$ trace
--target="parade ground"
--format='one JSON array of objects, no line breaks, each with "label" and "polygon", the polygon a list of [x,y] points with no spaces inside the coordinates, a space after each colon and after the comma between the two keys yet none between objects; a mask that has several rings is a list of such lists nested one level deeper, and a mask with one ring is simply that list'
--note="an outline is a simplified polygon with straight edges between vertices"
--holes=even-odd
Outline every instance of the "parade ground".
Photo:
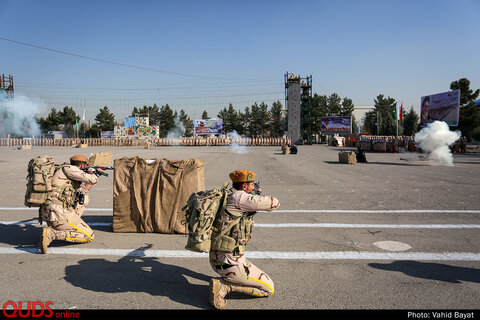
[{"label": "parade ground", "polygon": [[417,159],[417,154],[367,153],[368,163],[340,164],[337,152],[354,148],[340,148],[323,145],[307,145],[298,147],[298,154],[282,154],[281,147],[246,147],[240,150],[225,146],[116,147],[34,147],[30,150],[20,150],[15,147],[0,147],[0,283],[0,302],[49,302],[52,309],[74,310],[123,309],[210,309],[208,283],[210,278],[217,276],[209,265],[207,256],[184,250],[187,236],[155,233],[116,233],[112,231],[113,199],[113,172],[107,177],[100,177],[99,183],[90,191],[90,202],[83,217],[95,232],[95,241],[85,244],[70,244],[54,241],[46,255],[40,254],[37,245],[42,227],[37,223],[37,209],[24,206],[27,164],[34,156],[49,154],[58,163],[65,162],[74,154],[89,155],[96,152],[111,152],[114,159],[139,156],[146,159],[163,158],[174,160],[193,158],[205,160],[205,187],[209,189],[222,186],[231,171],[238,169],[249,169],[255,172],[264,194],[280,199],[280,208],[273,212],[258,212],[255,217],[255,229],[246,251],[247,258],[270,276],[275,284],[275,294],[267,298],[254,298],[235,293],[227,296],[227,309],[299,309],[308,310],[341,309],[399,309],[418,312],[425,310],[479,310],[480,304],[480,153],[453,154],[454,166],[438,166],[422,160],[408,161],[402,159]]}]

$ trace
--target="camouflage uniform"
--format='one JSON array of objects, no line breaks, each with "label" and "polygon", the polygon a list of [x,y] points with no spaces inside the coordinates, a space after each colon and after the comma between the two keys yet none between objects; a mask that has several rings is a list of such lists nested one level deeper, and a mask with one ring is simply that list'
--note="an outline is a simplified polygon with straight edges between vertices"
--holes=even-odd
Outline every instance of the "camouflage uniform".
[{"label": "camouflage uniform", "polygon": [[251,238],[254,224],[253,217],[257,210],[265,210],[269,211],[277,209],[281,203],[276,198],[269,196],[263,196],[251,194],[241,190],[231,189],[227,201],[226,209],[220,218],[215,223],[212,238],[215,238],[220,232],[230,228],[227,239],[234,239],[227,250],[228,245],[220,250],[216,243],[216,239],[212,244],[212,248],[209,254],[210,264],[214,271],[222,277],[220,280],[212,279],[210,286],[211,294],[210,299],[212,304],[217,308],[221,309],[225,307],[226,303],[223,298],[230,291],[242,292],[254,296],[271,296],[274,292],[274,284],[271,278],[264,272],[246,259],[244,252],[246,245]]},{"label": "camouflage uniform", "polygon": [[[96,184],[99,178],[94,174],[87,173],[76,166],[72,165],[64,164],[54,174],[52,180],[52,185],[53,191],[50,192],[45,203],[40,209],[41,216],[47,223],[48,227],[43,229],[42,241],[44,241],[43,250],[41,242],[41,249],[45,254],[47,245],[53,240],[63,240],[69,242],[80,243],[91,242],[94,238],[94,231],[80,218],[89,200],[87,193],[83,183]],[[74,208],[75,195],[76,191],[85,194],[84,204]]]}]

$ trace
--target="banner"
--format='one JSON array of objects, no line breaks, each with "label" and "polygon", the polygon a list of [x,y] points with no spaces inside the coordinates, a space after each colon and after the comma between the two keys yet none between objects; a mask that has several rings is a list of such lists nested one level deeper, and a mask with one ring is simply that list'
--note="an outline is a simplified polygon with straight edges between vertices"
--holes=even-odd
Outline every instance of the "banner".
[{"label": "banner", "polygon": [[195,135],[200,134],[222,134],[223,127],[223,123],[222,119],[197,119],[195,120],[194,121],[194,131]]},{"label": "banner", "polygon": [[114,133],[114,131],[100,131],[101,138],[104,139],[111,139],[115,138]]},{"label": "banner", "polygon": [[457,90],[425,96],[421,98],[420,121],[420,126],[424,128],[428,124],[436,120],[442,121],[446,122],[449,126],[458,126],[460,99],[460,91],[458,88]]},{"label": "banner", "polygon": [[338,116],[336,117],[321,117],[321,134],[345,134],[352,133],[352,116]]},{"label": "banner", "polygon": [[135,117],[125,117],[125,127],[126,135],[134,135],[135,131]]},{"label": "banner", "polygon": [[157,136],[157,126],[147,126],[142,125],[138,126],[135,126],[134,129],[134,135],[137,136]]}]

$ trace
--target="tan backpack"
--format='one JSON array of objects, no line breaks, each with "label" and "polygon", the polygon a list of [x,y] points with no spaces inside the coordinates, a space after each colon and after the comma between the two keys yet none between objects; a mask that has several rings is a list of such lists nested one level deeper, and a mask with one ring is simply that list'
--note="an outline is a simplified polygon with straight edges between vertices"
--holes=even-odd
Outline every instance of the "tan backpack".
[{"label": "tan backpack", "polygon": [[52,177],[58,167],[54,162],[53,158],[47,155],[42,156],[38,156],[30,160],[27,169],[28,174],[26,178],[27,180],[25,199],[25,205],[29,207],[39,207],[45,203],[49,191],[52,191]]},{"label": "tan backpack", "polygon": [[225,208],[227,200],[228,193],[227,189],[228,183],[227,181],[222,188],[217,188],[210,190],[192,193],[187,202],[187,204],[183,209],[185,212],[186,222],[188,229],[188,237],[185,249],[196,252],[209,252],[211,246],[213,226],[213,223]]}]

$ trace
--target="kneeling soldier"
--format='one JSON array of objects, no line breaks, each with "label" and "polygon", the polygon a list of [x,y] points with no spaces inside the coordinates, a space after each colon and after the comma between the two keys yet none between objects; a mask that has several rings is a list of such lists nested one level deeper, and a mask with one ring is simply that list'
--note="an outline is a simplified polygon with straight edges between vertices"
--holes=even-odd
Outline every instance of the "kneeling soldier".
[{"label": "kneeling soldier", "polygon": [[[253,217],[257,210],[265,210],[270,211],[278,208],[280,204],[276,198],[269,196],[261,196],[255,193],[254,179],[256,174],[248,170],[237,170],[229,174],[234,186],[229,192],[226,207],[220,218],[215,221],[212,237],[212,245],[209,255],[211,267],[220,275],[221,279],[210,279],[210,302],[216,309],[223,309],[226,305],[225,297],[230,291],[240,292],[254,296],[263,297],[272,295],[274,291],[274,285],[272,279],[264,272],[247,260],[244,253],[246,245],[251,238],[254,224]],[[227,230],[231,230],[223,236],[219,236],[220,231]]]},{"label": "kneeling soldier", "polygon": [[84,208],[88,203],[88,197],[86,194],[93,185],[97,183],[98,177],[94,174],[85,172],[81,169],[86,168],[88,160],[85,156],[79,155],[75,155],[70,158],[70,164],[63,164],[54,174],[52,180],[52,186],[53,190],[49,193],[46,202],[40,209],[43,218],[47,223],[48,227],[43,228],[39,245],[41,252],[45,254],[50,243],[54,240],[60,240],[77,243],[83,243],[92,241],[94,237],[94,232],[81,218]]}]

